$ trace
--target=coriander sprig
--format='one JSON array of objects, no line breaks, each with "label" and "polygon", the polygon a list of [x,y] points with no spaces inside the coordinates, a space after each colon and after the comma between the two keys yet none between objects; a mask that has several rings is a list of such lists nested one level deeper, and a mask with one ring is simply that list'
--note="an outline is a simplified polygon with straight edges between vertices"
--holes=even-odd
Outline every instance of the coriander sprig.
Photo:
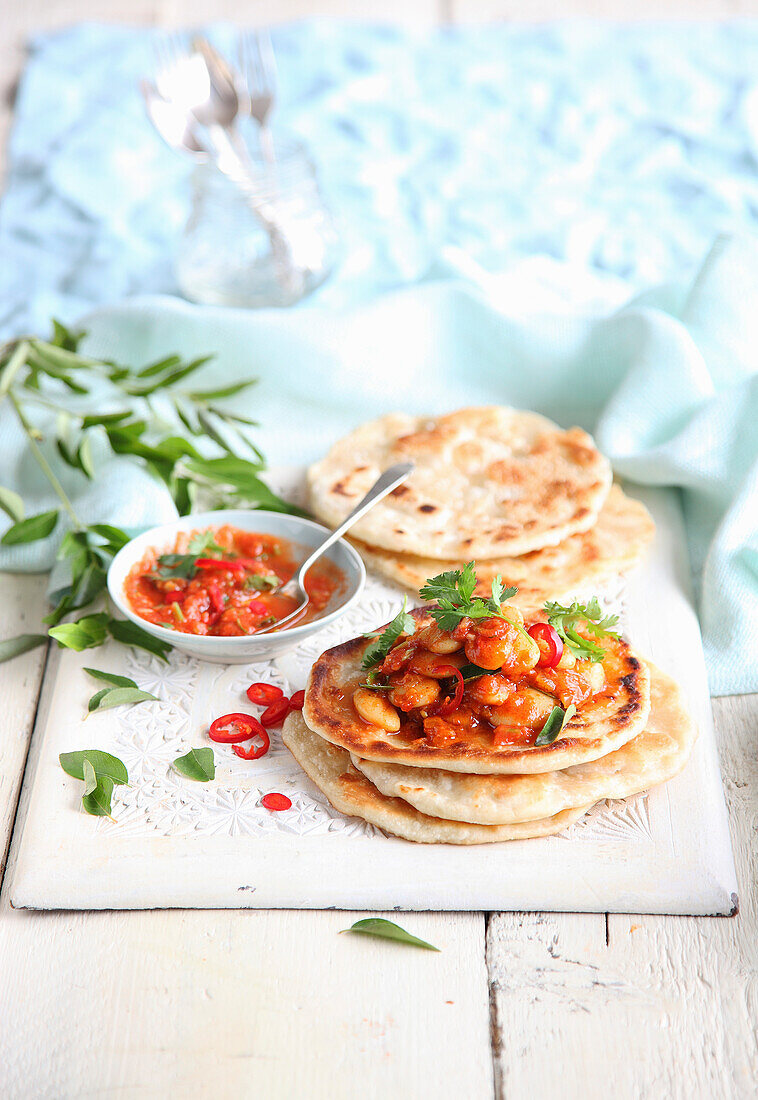
[{"label": "coriander sprig", "polygon": [[590,660],[594,662],[602,661],[606,651],[596,642],[578,633],[576,628],[580,622],[584,622],[586,629],[597,638],[611,637],[618,639],[620,634],[610,629],[618,623],[618,615],[610,615],[604,616],[597,597],[593,597],[586,605],[575,601],[567,607],[555,602],[547,602],[544,609],[549,623],[557,632],[567,647],[577,658]]},{"label": "coriander sprig", "polygon": [[375,639],[363,654],[362,665],[363,670],[370,669],[381,662],[393,646],[403,634],[412,635],[415,631],[415,621],[407,609],[407,596],[403,601],[403,606],[396,616],[381,633],[366,635]]},{"label": "coriander sprig", "polygon": [[446,571],[428,580],[418,593],[422,599],[436,602],[437,607],[432,607],[429,612],[442,630],[453,631],[464,618],[479,619],[497,617],[505,618],[501,605],[517,593],[517,587],[505,587],[500,575],[496,576],[491,583],[491,595],[487,598],[474,596],[477,583],[475,562],[471,561],[461,570]]}]

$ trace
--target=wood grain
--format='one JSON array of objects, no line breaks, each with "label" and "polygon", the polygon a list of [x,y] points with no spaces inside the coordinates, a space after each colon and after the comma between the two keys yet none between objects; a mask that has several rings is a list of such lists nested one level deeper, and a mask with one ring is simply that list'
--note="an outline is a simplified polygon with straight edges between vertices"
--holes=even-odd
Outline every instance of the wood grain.
[{"label": "wood grain", "polygon": [[[2,881],[11,830],[13,824],[46,655],[46,647],[31,651],[0,667],[0,675],[3,722],[0,740],[0,883]],[[21,633],[39,633],[41,617],[46,613],[45,592],[47,576],[12,574],[0,574],[0,605],[3,609],[2,624],[2,638],[9,638]]]},{"label": "wood grain", "polygon": [[440,1100],[487,1100],[492,1094],[487,985],[483,948],[484,920],[481,914],[403,914],[402,924],[442,948],[440,955],[362,936],[339,935],[359,914],[330,912],[178,911],[76,914],[15,912],[0,904],[0,1093],[5,1099],[104,1097],[301,1097],[307,1100],[434,1096]]},{"label": "wood grain", "polygon": [[758,766],[754,736],[758,723],[758,696],[716,699],[714,708],[741,895],[741,912],[732,919],[667,917],[496,914],[489,921],[487,944],[493,1010],[498,1095],[583,1097],[603,1094],[612,1074],[614,1094],[623,1097],[754,1097],[758,1088],[758,967],[756,885],[758,872],[755,837],[758,814]]}]

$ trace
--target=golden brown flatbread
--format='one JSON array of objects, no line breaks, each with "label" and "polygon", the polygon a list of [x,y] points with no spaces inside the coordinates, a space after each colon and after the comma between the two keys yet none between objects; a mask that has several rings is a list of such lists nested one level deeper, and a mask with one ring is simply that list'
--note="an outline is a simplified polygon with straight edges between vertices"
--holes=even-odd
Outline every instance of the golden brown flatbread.
[{"label": "golden brown flatbread", "polygon": [[[325,739],[360,758],[450,771],[486,774],[527,774],[552,771],[594,760],[620,747],[643,730],[650,710],[650,677],[648,668],[623,639],[606,638],[603,642],[606,653],[603,663],[606,679],[605,690],[583,705],[552,744],[540,746],[493,745],[491,735],[470,731],[459,740],[438,746],[423,739],[408,740],[362,721],[354,709],[351,695],[366,677],[360,663],[370,640],[360,636],[324,652],[313,665],[308,683],[303,714],[309,727]],[[423,608],[412,611],[418,629],[434,621]]]},{"label": "golden brown flatbread", "polygon": [[401,799],[385,797],[351,763],[349,754],[325,741],[308,728],[300,712],[292,712],[285,720],[282,733],[283,741],[303,769],[337,810],[347,815],[359,817],[382,829],[408,840],[423,843],[476,844],[545,836],[560,832],[585,814],[589,806],[563,811],[551,818],[509,825],[478,825],[426,816]]},{"label": "golden brown flatbread", "polygon": [[[539,610],[547,600],[569,601],[576,593],[597,592],[617,576],[628,572],[640,563],[652,540],[655,528],[653,521],[644,505],[626,496],[619,486],[613,485],[594,526],[588,531],[570,536],[558,545],[543,548],[521,556],[490,558],[477,562],[478,593],[487,593],[495,576],[500,574],[506,586],[518,586],[518,593],[510,602],[524,611]],[[449,561],[392,552],[351,539],[370,569],[416,593],[428,578],[443,571],[461,569],[466,563],[464,559]]]},{"label": "golden brown flatbread", "polygon": [[580,804],[628,797],[670,779],[685,767],[697,734],[675,681],[651,666],[651,708],[645,730],[620,748],[594,761],[557,771],[528,775],[468,775],[426,768],[417,768],[352,758],[352,762],[386,797],[401,798],[426,815],[488,825],[499,825],[550,817]]},{"label": "golden brown flatbread", "polygon": [[318,517],[334,527],[343,520],[384,469],[398,462],[412,460],[417,468],[409,478],[353,528],[355,537],[374,547],[439,559],[467,560],[518,555],[552,545],[593,526],[613,480],[608,460],[600,454],[589,434],[578,428],[564,430],[540,415],[499,406],[466,409],[434,418],[395,413],[365,424],[336,443],[325,457],[308,470],[309,504]]}]

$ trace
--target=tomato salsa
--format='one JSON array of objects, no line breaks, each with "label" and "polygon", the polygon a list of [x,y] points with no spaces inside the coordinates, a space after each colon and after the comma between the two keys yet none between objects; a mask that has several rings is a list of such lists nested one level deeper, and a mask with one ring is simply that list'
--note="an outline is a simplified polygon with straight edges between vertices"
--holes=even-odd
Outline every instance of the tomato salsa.
[{"label": "tomato salsa", "polygon": [[[297,608],[299,600],[279,594],[278,589],[292,577],[308,552],[307,548],[267,534],[245,531],[229,526],[179,533],[172,550],[161,553],[152,551],[130,570],[125,583],[125,595],[130,606],[138,616],[152,623],[184,633],[227,637],[251,635],[263,627],[273,625]],[[308,571],[305,582],[310,601],[303,615],[289,625],[299,625],[320,616],[335,594],[345,588],[345,575],[331,562],[323,558]]]}]

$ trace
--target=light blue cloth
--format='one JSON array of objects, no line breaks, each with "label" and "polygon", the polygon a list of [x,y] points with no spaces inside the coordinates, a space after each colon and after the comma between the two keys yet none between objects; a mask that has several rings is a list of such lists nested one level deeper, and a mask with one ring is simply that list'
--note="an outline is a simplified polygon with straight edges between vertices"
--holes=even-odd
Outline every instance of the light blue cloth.
[{"label": "light blue cloth", "polygon": [[[368,300],[375,292],[413,283],[435,271],[446,249],[460,249],[488,270],[499,271],[519,257],[541,254],[621,276],[637,289],[693,275],[717,235],[758,225],[758,23],[629,25],[579,23],[461,27],[424,33],[323,20],[275,28],[281,88],[274,123],[308,142],[318,164],[323,187],[342,227],[345,259],[341,270],[304,308]],[[21,84],[9,152],[6,196],[0,209],[0,335],[45,330],[51,313],[72,321],[90,308],[136,294],[177,292],[171,259],[187,213],[189,166],[162,144],[146,120],[137,81],[152,70],[153,30],[85,25],[38,38]],[[220,47],[233,51],[234,30],[220,25],[211,34]]]},{"label": "light blue cloth", "polygon": [[[450,280],[382,296],[371,304],[339,311],[255,312],[195,307],[174,299],[143,299],[102,311],[89,318],[89,352],[143,363],[177,350],[185,355],[214,351],[219,357],[198,379],[232,381],[257,373],[261,385],[233,401],[262,422],[254,437],[272,459],[279,462],[308,461],[320,455],[335,438],[363,420],[397,408],[422,413],[496,401],[539,410],[566,426],[577,423],[592,431],[617,472],[641,483],[681,486],[694,572],[700,592],[700,611],[712,690],[721,693],[758,690],[758,376],[755,371],[758,342],[758,243],[720,241],[689,292],[662,291],[601,318],[529,312],[541,287],[527,272],[517,272],[504,301],[502,284],[490,285],[490,294]],[[94,487],[78,476],[82,515],[124,524],[157,522],[174,515],[168,495],[120,459],[114,466],[100,465]],[[2,454],[14,456],[12,484],[32,498],[21,438],[8,433],[1,438]],[[39,547],[26,547],[0,555],[0,566],[32,564]],[[34,498],[38,508],[55,503],[47,492]]]},{"label": "light blue cloth", "polygon": [[[758,468],[756,464],[758,254],[749,239],[720,243],[688,291],[687,283],[717,229],[754,229],[758,205],[754,136],[758,133],[758,26],[484,28],[415,36],[395,30],[318,23],[284,28],[275,35],[282,78],[280,122],[312,143],[331,202],[342,222],[347,257],[341,272],[304,306],[285,313],[201,309],[169,298],[136,300],[92,316],[90,350],[137,362],[171,351],[219,353],[207,377],[261,376],[245,404],[264,425],[256,437],[272,462],[309,460],[352,424],[390,409],[435,411],[492,400],[533,407],[561,422],[589,427],[620,473],[642,482],[682,486],[712,689],[718,693],[758,689]],[[135,79],[149,68],[150,33],[84,26],[42,40],[22,84],[6,195],[0,213],[0,324],[6,332],[45,331],[51,312],[71,321],[94,304],[175,288],[170,259],[186,210],[186,168],[151,134],[135,90]],[[133,525],[158,521],[173,512],[167,494],[124,460],[107,460],[103,444],[94,486],[71,472],[67,482],[83,517]],[[553,296],[529,264],[498,281],[483,274],[540,253],[598,273],[597,300],[620,302],[621,280],[637,291],[664,278],[672,284],[598,320],[558,308],[575,296],[556,264]],[[22,488],[31,510],[53,505],[6,411],[0,411],[1,483]],[[0,567],[38,568],[49,561],[53,546],[2,550]],[[435,280],[455,272],[480,284]],[[228,46],[232,32],[219,27],[215,40]],[[416,289],[376,295],[415,282]]]}]

